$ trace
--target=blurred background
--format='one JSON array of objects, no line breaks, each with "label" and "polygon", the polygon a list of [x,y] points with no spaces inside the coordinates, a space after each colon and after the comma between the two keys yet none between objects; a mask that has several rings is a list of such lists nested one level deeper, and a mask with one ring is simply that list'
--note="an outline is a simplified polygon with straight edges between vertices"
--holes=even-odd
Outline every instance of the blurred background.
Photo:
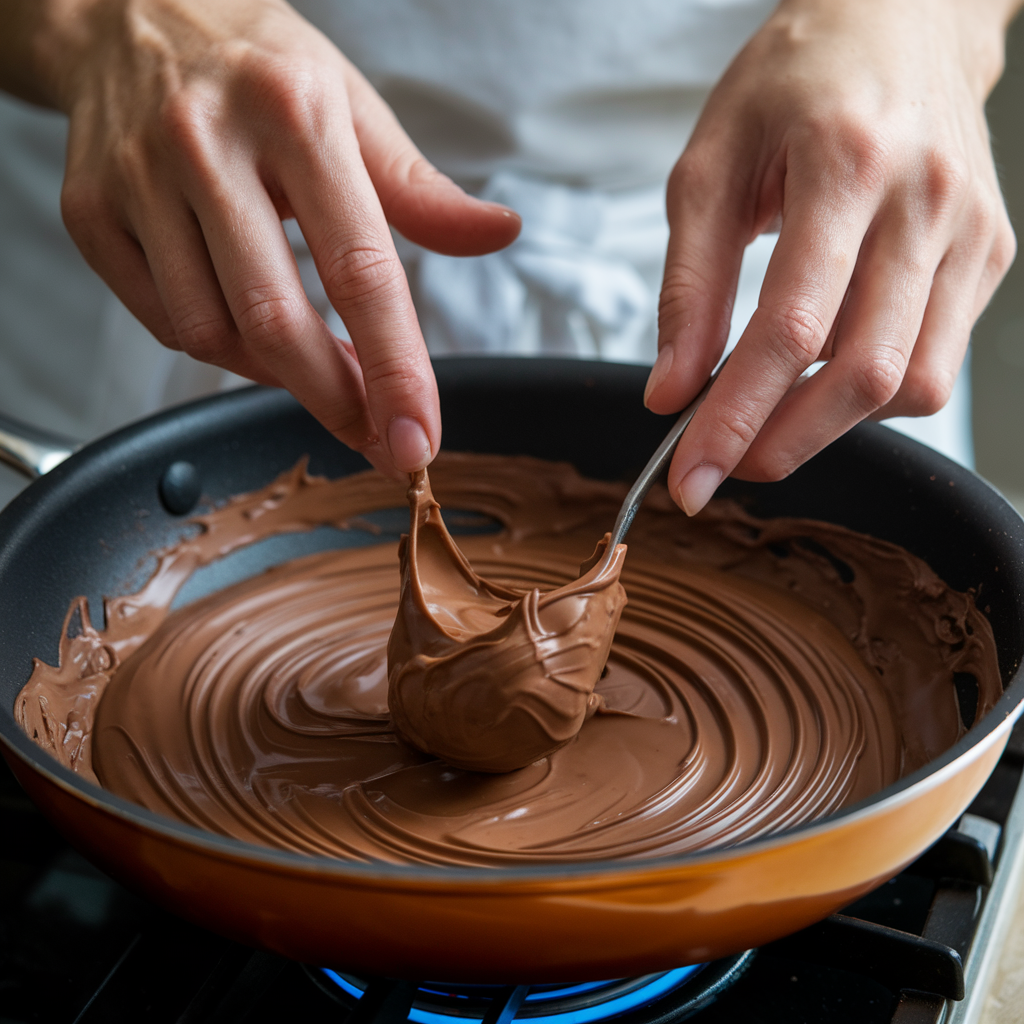
[{"label": "blurred background", "polygon": [[[972,362],[973,422],[978,472],[996,485],[1024,512],[1024,258],[1019,256],[974,332]],[[1018,239],[1018,247],[1024,248],[1024,69],[1024,16],[1011,27],[1008,44],[1006,72],[989,100],[988,114],[996,159],[1008,208]]]}]

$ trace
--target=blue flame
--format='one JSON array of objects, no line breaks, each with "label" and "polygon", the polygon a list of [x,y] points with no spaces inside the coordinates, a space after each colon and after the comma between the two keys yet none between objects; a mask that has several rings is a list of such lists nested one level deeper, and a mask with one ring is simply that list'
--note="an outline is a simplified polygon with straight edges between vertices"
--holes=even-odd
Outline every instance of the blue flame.
[{"label": "blue flame", "polygon": [[[672,970],[653,978],[646,985],[599,1004],[545,1016],[529,1017],[529,1024],[589,1024],[626,1013],[630,1010],[652,1002],[679,987],[704,965],[693,965]],[[600,988],[608,982],[592,982],[553,989],[541,989],[527,995],[526,1001],[535,1003],[551,1001]],[[423,1010],[414,1007],[410,1010],[408,1019],[416,1024],[467,1024],[467,1018],[455,1015]],[[358,1001],[364,992],[332,969],[322,968],[323,973],[344,991]],[[458,995],[457,991],[445,994]]]}]

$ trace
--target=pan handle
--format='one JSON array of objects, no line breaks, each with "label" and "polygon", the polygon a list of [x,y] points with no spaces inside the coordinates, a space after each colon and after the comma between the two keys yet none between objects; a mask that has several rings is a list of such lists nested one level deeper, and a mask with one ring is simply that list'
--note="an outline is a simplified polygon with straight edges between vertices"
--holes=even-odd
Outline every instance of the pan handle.
[{"label": "pan handle", "polygon": [[0,414],[0,462],[5,463],[23,475],[33,480],[45,474],[65,460],[80,446],[72,441]]}]

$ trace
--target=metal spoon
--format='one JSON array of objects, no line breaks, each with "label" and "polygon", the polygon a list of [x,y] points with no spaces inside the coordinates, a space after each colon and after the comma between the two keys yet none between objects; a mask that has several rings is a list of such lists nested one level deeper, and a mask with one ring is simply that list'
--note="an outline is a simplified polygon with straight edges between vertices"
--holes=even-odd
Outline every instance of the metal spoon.
[{"label": "metal spoon", "polygon": [[610,542],[601,557],[595,554],[580,565],[580,577],[589,571],[603,558],[610,558],[617,545],[621,543],[633,522],[638,510],[652,486],[670,460],[680,439],[696,412],[703,403],[728,359],[728,355],[712,375],[698,395],[682,412],[629,491],[620,509],[611,534]]}]

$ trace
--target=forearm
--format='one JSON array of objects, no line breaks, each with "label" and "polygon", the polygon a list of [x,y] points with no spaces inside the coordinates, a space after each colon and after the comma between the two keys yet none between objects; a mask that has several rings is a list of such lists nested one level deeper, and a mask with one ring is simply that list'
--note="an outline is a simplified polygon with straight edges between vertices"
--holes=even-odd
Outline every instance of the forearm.
[{"label": "forearm", "polygon": [[172,79],[181,78],[169,68],[172,63],[202,56],[203,51],[241,38],[270,11],[279,15],[284,8],[294,18],[294,12],[282,0],[218,0],[213,5],[201,0],[5,0],[0,6],[0,88],[31,102],[69,112],[83,90],[83,80],[112,65],[126,72],[131,64],[141,76],[159,65],[168,68]]},{"label": "forearm", "polygon": [[70,96],[69,81],[84,54],[108,33],[102,21],[117,12],[105,11],[101,0],[5,0],[0,6],[0,89],[38,105],[68,112]]},{"label": "forearm", "polygon": [[0,6],[0,88],[19,97],[41,105],[53,106],[52,100],[40,81],[37,53],[41,31],[46,19],[46,4],[35,0],[8,0]]}]

